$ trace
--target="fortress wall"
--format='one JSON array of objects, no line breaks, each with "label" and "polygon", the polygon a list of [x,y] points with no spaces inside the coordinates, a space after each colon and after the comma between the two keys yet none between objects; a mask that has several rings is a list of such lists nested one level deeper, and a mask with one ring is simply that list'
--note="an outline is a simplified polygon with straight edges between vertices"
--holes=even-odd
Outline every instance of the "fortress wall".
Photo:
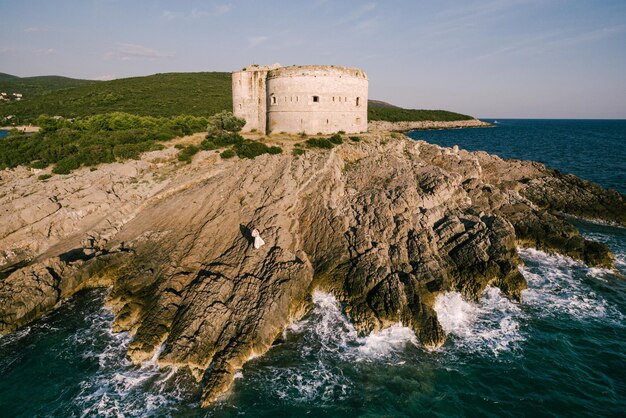
[{"label": "fortress wall", "polygon": [[346,67],[312,66],[295,66],[293,67],[284,67],[272,70],[267,74],[267,91],[268,131],[294,133],[305,132],[309,134],[321,133],[326,134],[342,131],[349,133],[367,132],[367,114],[368,82],[366,74],[360,70]]},{"label": "fortress wall", "polygon": [[243,128],[243,131],[249,131],[256,130],[264,133],[266,130],[266,105],[267,101],[266,96],[266,77],[269,70],[257,70],[247,71],[243,71],[233,72],[232,77],[233,111],[233,115],[246,119],[246,124]]}]

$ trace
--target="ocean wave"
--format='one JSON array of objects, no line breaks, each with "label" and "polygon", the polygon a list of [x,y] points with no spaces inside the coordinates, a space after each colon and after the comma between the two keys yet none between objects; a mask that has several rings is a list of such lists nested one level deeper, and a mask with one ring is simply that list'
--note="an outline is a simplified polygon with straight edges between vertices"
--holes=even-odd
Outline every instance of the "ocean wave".
[{"label": "ocean wave", "polygon": [[520,329],[520,320],[524,315],[520,307],[502,295],[498,288],[488,287],[477,303],[464,300],[459,292],[446,292],[437,296],[434,307],[441,325],[451,341],[455,349],[471,353],[475,353],[497,357],[500,353],[516,350],[525,338]]},{"label": "ocean wave", "polygon": [[525,304],[537,308],[535,314],[541,317],[561,315],[567,315],[576,320],[598,319],[623,321],[624,316],[592,287],[586,280],[597,280],[606,281],[607,277],[615,275],[610,269],[588,268],[582,263],[566,256],[549,254],[535,249],[523,248],[518,250],[526,265],[520,269],[528,283],[528,288],[522,292],[522,297]]},{"label": "ocean wave", "polygon": [[296,347],[292,347],[298,358],[297,362],[291,366],[269,366],[263,368],[263,375],[256,378],[269,379],[267,387],[275,397],[298,403],[330,403],[347,399],[351,394],[354,382],[344,375],[344,368],[362,364],[367,364],[382,361],[387,365],[403,364],[401,357],[407,346],[414,346],[418,344],[414,332],[408,328],[397,324],[364,337],[359,337],[357,331],[343,312],[335,297],[327,293],[316,291],[313,295],[313,309],[305,318],[290,325],[285,331],[284,336],[289,341],[295,341]]},{"label": "ocean wave", "polygon": [[133,365],[126,355],[130,339],[127,333],[112,333],[111,328],[113,316],[110,310],[103,308],[90,318],[92,325],[86,330],[81,330],[68,338],[69,344],[78,343],[85,345],[84,357],[97,359],[98,369],[89,380],[80,383],[80,392],[73,400],[74,405],[80,408],[82,417],[92,416],[113,417],[144,416],[154,414],[157,410],[162,415],[169,415],[166,410],[168,406],[179,403],[190,396],[192,389],[187,387],[189,378],[183,373],[179,373],[178,368],[170,367],[160,369],[156,363],[156,357],[140,366]]}]

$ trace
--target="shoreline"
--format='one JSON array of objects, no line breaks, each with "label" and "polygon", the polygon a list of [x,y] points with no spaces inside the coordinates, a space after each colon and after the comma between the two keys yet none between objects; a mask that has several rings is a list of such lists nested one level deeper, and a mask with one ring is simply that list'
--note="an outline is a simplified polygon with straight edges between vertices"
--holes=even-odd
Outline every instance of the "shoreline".
[{"label": "shoreline", "polygon": [[21,132],[26,133],[35,133],[39,131],[40,127],[32,125],[20,125],[18,126],[4,126],[0,127],[0,130],[11,131],[11,130],[16,129]]},{"label": "shoreline", "polygon": [[470,119],[472,120],[449,121],[402,121],[398,122],[382,121],[372,121],[368,122],[368,132],[379,132],[383,131],[394,132],[406,132],[414,130],[452,129],[465,128],[492,127],[492,124],[476,119]]}]

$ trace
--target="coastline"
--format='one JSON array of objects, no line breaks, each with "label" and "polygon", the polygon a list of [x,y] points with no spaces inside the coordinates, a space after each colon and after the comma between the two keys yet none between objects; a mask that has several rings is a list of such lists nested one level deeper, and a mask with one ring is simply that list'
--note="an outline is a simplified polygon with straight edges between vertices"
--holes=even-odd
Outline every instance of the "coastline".
[{"label": "coastline", "polygon": [[12,131],[10,130],[16,129],[21,132],[26,133],[35,133],[39,131],[41,127],[30,125],[20,125],[18,126],[2,126],[1,125],[0,130]]},{"label": "coastline", "polygon": [[384,131],[391,132],[405,132],[413,130],[449,129],[464,128],[490,127],[494,125],[477,119],[470,119],[472,120],[449,121],[402,121],[398,122],[382,121],[368,121],[368,132],[380,132]]}]

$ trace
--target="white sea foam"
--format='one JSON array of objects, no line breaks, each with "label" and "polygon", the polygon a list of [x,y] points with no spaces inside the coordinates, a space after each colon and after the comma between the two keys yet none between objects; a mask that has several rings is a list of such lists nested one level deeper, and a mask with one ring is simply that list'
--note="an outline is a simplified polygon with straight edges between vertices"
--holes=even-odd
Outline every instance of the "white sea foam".
[{"label": "white sea foam", "polygon": [[380,331],[376,331],[365,337],[359,337],[357,331],[341,309],[339,304],[333,295],[316,290],[313,295],[314,308],[310,317],[291,326],[290,331],[295,332],[302,332],[306,330],[312,330],[314,334],[325,350],[337,352],[344,356],[359,361],[384,357],[404,350],[408,344],[417,345],[417,340],[413,331],[407,327],[397,324]]},{"label": "white sea foam", "polygon": [[[156,365],[156,358],[162,347],[152,359],[139,367],[135,366],[127,359],[126,354],[130,339],[127,333],[111,333],[112,313],[104,308],[91,318],[93,325],[87,330],[82,330],[70,337],[70,342],[92,345],[93,348],[85,352],[84,356],[98,359],[99,368],[91,380],[81,382],[81,391],[74,400],[75,404],[82,407],[82,417],[93,416],[114,417],[145,416],[174,403],[180,402],[186,394],[177,369],[172,367],[161,369]],[[104,348],[100,347],[103,340],[107,342]]]},{"label": "white sea foam", "polygon": [[358,353],[361,355],[361,359],[382,358],[387,357],[392,354],[400,351],[406,348],[407,344],[418,345],[417,339],[414,332],[410,329],[399,324],[397,324],[377,332],[372,332],[369,336],[359,339]]},{"label": "white sea foam", "polygon": [[437,313],[440,324],[455,346],[466,351],[497,356],[503,352],[517,349],[524,337],[520,331],[519,321],[524,316],[519,306],[504,297],[497,288],[488,287],[477,303],[464,300],[459,292],[447,292],[437,296],[434,309]]},{"label": "white sea foam", "polygon": [[548,254],[541,251],[523,248],[519,249],[519,253],[526,263],[520,270],[528,282],[528,289],[522,292],[523,302],[537,309],[535,315],[543,316],[568,315],[573,319],[582,320],[593,318],[599,318],[622,321],[623,317],[619,311],[598,294],[586,280],[599,280],[606,281],[606,277],[614,274],[608,269],[589,268],[582,263],[565,256]]},{"label": "white sea foam", "polygon": [[365,337],[359,337],[354,327],[342,311],[338,302],[331,294],[316,291],[313,295],[314,308],[306,318],[289,326],[285,333],[286,338],[295,333],[305,339],[299,351],[300,361],[294,367],[269,367],[272,384],[272,390],[277,397],[295,402],[313,403],[335,402],[348,398],[353,384],[337,364],[354,364],[382,360],[392,360],[389,364],[399,364],[395,356],[402,353],[409,344],[417,344],[415,335],[409,328],[396,324],[384,330],[372,333]]}]

